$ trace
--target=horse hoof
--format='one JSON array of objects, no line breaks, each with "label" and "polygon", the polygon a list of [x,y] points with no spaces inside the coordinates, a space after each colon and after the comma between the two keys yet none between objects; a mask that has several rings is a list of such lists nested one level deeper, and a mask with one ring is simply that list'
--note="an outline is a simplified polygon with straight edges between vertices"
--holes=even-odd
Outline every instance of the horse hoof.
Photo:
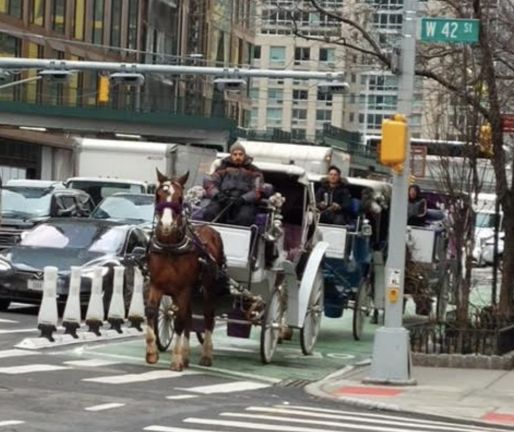
[{"label": "horse hoof", "polygon": [[190,361],[188,360],[183,360],[183,366],[184,368],[188,368],[190,364]]},{"label": "horse hoof", "polygon": [[154,353],[147,353],[146,356],[146,362],[149,364],[154,364],[158,362],[159,358],[159,354],[156,352]]},{"label": "horse hoof", "polygon": [[182,372],[183,370],[183,364],[181,363],[172,363],[170,366],[170,370],[178,372]]},{"label": "horse hoof", "polygon": [[202,366],[208,367],[212,366],[212,358],[206,357],[207,356],[202,356],[200,360],[199,365]]}]

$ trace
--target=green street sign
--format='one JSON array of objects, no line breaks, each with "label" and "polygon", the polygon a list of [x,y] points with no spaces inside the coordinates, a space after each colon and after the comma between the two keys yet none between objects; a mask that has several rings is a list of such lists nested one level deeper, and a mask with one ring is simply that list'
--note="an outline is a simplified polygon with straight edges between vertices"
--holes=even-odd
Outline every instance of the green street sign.
[{"label": "green street sign", "polygon": [[421,33],[420,40],[423,42],[448,43],[477,43],[479,39],[480,20],[470,19],[429,18],[421,18]]}]

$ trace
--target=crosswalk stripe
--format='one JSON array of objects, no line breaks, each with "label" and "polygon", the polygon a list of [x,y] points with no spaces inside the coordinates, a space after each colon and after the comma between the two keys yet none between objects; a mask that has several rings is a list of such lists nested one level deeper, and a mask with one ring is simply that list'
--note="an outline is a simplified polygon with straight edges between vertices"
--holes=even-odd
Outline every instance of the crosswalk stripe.
[{"label": "crosswalk stripe", "polygon": [[86,411],[100,411],[121,407],[126,405],[123,403],[109,403],[105,404],[97,405],[85,408]]},{"label": "crosswalk stripe", "polygon": [[4,334],[21,333],[28,333],[35,332],[39,331],[35,328],[31,328],[27,329],[14,329],[8,330],[4,329],[0,329],[0,334]]},{"label": "crosswalk stripe", "polygon": [[195,387],[189,388],[181,388],[178,390],[182,390],[196,393],[207,394],[230,393],[235,392],[253,390],[265,388],[270,387],[270,385],[266,384],[249,381],[235,381],[237,382],[224,383],[212,385]]},{"label": "crosswalk stripe", "polygon": [[4,426],[8,426],[24,424],[25,423],[24,421],[14,420],[9,420],[7,421],[0,421],[0,427]]},{"label": "crosswalk stripe", "polygon": [[97,359],[88,359],[86,360],[79,360],[67,361],[63,362],[63,364],[80,367],[94,367],[107,366],[121,363],[117,361],[116,361]]},{"label": "crosswalk stripe", "polygon": [[84,379],[81,381],[110,384],[121,384],[142,382],[160,379],[179,378],[188,375],[195,375],[199,373],[190,371],[178,372],[167,370],[158,370],[137,374],[126,374],[110,376],[89,378]]},{"label": "crosswalk stripe", "polygon": [[7,319],[0,318],[0,323],[16,324],[20,322],[19,321]]},{"label": "crosswalk stripe", "polygon": [[153,425],[151,426],[146,427],[142,430],[154,432],[221,432],[218,430],[215,431],[211,430],[200,429],[195,429],[172,427]]},{"label": "crosswalk stripe", "polygon": [[[183,422],[189,423],[213,426],[222,426],[245,429],[270,431],[293,432],[327,432],[326,428],[322,429],[317,429],[309,427],[301,427],[271,424],[225,420],[208,419],[198,418],[186,418]],[[353,427],[352,425],[347,427]]]},{"label": "crosswalk stripe", "polygon": [[[319,408],[304,406],[286,405],[288,406],[280,405],[275,405],[274,408],[281,409],[285,408],[289,410],[293,409],[303,412],[312,412],[324,414],[324,415],[329,414],[353,416],[356,416],[360,418],[371,418],[385,420],[398,420],[399,417],[385,414],[355,412],[353,411],[336,410],[323,408]],[[410,423],[425,423],[429,422],[429,424],[447,426],[456,426],[455,423],[451,423],[437,420],[429,420],[409,418]],[[467,432],[477,431],[478,432],[482,431],[487,432],[493,432],[498,429],[493,430],[489,427],[485,428],[480,426],[466,425],[465,430]],[[331,418],[330,416],[325,418]]]},{"label": "crosswalk stripe", "polygon": [[0,351],[0,358],[4,358],[15,357],[23,356],[38,355],[39,353],[37,352],[25,350],[17,349],[12,349],[8,350],[4,350]]},{"label": "crosswalk stripe", "polygon": [[183,400],[195,398],[196,398],[200,397],[196,395],[175,395],[173,396],[166,396],[166,399],[171,400]]},{"label": "crosswalk stripe", "polygon": [[[294,417],[306,417],[319,418],[325,420],[340,420],[383,425],[410,427],[427,429],[437,431],[437,430],[463,432],[470,432],[469,426],[461,426],[450,423],[445,423],[439,424],[430,420],[420,420],[397,417],[393,420],[387,420],[380,418],[361,417],[361,413],[352,413],[352,415],[339,415],[323,413],[306,412],[298,410],[283,408],[249,407],[245,411],[259,412],[263,412],[271,414],[277,414],[290,415]],[[343,423],[325,421],[317,422],[310,420],[306,420],[306,422],[312,422],[318,424],[323,424],[329,426],[339,426]],[[245,417],[242,415],[235,415],[228,413],[221,413],[222,416]]]},{"label": "crosswalk stripe", "polygon": [[16,366],[8,367],[0,367],[0,373],[9,374],[20,374],[36,372],[41,372],[61,370],[71,369],[70,367],[66,367],[62,366],[45,364],[31,364],[29,365]]}]

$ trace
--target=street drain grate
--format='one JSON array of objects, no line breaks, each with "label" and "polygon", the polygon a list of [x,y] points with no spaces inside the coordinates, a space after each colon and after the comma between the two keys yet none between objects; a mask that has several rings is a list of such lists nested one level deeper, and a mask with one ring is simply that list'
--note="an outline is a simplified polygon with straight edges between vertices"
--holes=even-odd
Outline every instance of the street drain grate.
[{"label": "street drain grate", "polygon": [[302,379],[294,379],[290,378],[292,379],[287,379],[283,380],[276,384],[274,385],[279,387],[296,388],[302,388],[313,382],[314,381]]}]

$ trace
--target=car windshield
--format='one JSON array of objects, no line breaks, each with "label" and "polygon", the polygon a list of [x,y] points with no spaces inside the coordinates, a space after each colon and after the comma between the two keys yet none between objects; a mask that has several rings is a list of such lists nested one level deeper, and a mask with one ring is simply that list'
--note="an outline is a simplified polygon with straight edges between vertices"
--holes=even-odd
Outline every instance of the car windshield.
[{"label": "car windshield", "polygon": [[21,246],[46,248],[61,249],[80,249],[86,251],[92,252],[113,253],[118,252],[122,249],[126,236],[126,232],[124,228],[119,226],[107,226],[91,224],[71,223],[64,223],[60,224],[43,224],[30,231],[20,243]]},{"label": "car windshield", "polygon": [[479,228],[494,228],[495,226],[496,215],[493,213],[486,213],[478,212],[476,215],[476,227]]},{"label": "car windshield", "polygon": [[154,215],[154,197],[142,195],[143,196],[133,196],[129,198],[115,196],[106,198],[95,210],[91,216],[93,219],[113,219],[134,220],[142,222],[152,222]]},{"label": "car windshield", "polygon": [[117,193],[131,193],[136,194],[145,192],[144,186],[140,184],[123,183],[95,181],[71,181],[68,185],[69,188],[82,190],[88,193],[93,199],[96,204],[100,203],[104,198],[109,197]]},{"label": "car windshield", "polygon": [[2,215],[6,217],[21,217],[26,218],[50,216],[51,193],[51,189],[34,187],[4,187],[2,190]]}]

